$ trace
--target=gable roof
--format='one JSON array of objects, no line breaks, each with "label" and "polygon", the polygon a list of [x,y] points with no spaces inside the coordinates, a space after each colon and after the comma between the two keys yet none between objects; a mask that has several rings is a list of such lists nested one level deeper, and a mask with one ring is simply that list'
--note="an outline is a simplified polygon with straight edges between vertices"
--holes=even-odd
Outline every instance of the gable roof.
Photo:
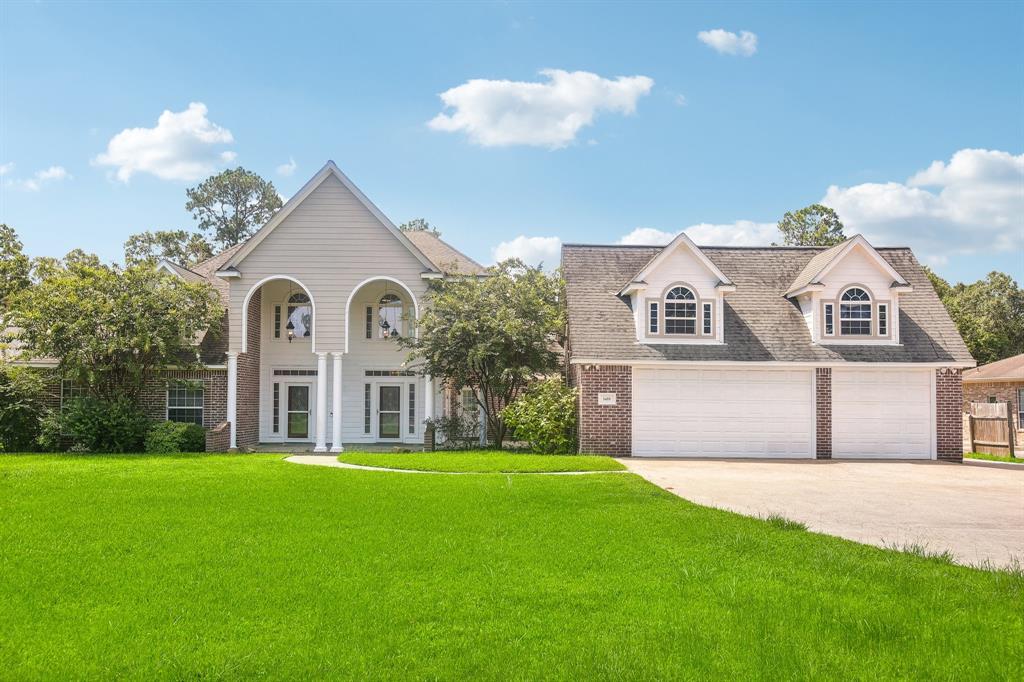
[{"label": "gable roof", "polygon": [[647,277],[673,253],[680,248],[687,248],[723,285],[732,285],[733,283],[718,267],[714,262],[710,260],[685,232],[680,232],[675,238],[651,257],[621,288],[620,293],[624,293],[632,289],[634,285],[644,283]]},{"label": "gable roof", "polygon": [[826,249],[810,247],[702,247],[703,253],[737,285],[735,291],[724,298],[724,345],[641,344],[636,341],[635,321],[629,299],[619,295],[622,282],[632,277],[662,249],[656,246],[607,246],[566,244],[562,251],[562,264],[566,287],[570,352],[574,359],[598,361],[719,361],[858,362],[927,362],[972,365],[973,361],[956,328],[930,284],[925,272],[908,248],[886,248],[876,249],[889,266],[902,272],[914,289],[899,296],[901,345],[814,345],[799,305],[784,294],[808,263]]},{"label": "gable roof", "polygon": [[963,381],[977,382],[982,381],[1019,381],[1024,382],[1024,354],[1020,354],[968,370],[963,373]]},{"label": "gable roof", "polygon": [[439,272],[435,266],[351,181],[330,159],[297,193],[284,204],[265,225],[240,246],[230,259],[222,264],[221,270],[236,267],[279,225],[294,211],[297,206],[328,178],[333,176],[343,184],[370,213],[388,230],[418,259],[428,272]]},{"label": "gable roof", "polygon": [[467,274],[478,275],[483,273],[485,268],[477,262],[456,249],[429,231],[410,231],[403,234],[432,262],[437,270],[446,274]]},{"label": "gable roof", "polygon": [[893,285],[905,286],[909,284],[900,273],[878,253],[878,252],[863,236],[858,234],[846,240],[815,255],[801,271],[786,292],[786,296],[792,296],[799,292],[807,286],[821,284],[820,279],[858,245],[862,246],[879,267],[888,273],[893,279]]}]

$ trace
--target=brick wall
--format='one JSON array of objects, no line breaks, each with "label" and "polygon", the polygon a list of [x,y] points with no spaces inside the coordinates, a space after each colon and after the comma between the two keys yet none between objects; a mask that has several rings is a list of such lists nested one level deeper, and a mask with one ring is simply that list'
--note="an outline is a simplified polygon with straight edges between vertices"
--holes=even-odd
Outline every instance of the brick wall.
[{"label": "brick wall", "polygon": [[209,429],[226,420],[227,377],[225,369],[201,369],[199,370],[179,370],[167,371],[155,374],[148,379],[140,397],[140,405],[146,415],[152,419],[161,421],[166,419],[168,383],[176,381],[198,382],[202,383],[204,394],[203,427]]},{"label": "brick wall", "polygon": [[247,352],[238,356],[237,412],[237,444],[239,448],[256,446],[259,441],[259,406],[261,315],[261,291],[257,291],[251,298],[247,315]]},{"label": "brick wall", "polygon": [[816,368],[816,459],[832,459],[832,375],[831,368]]},{"label": "brick wall", "polygon": [[[1009,402],[1009,407],[1016,437],[1016,442],[1020,447],[1024,447],[1024,432],[1019,418],[1020,408],[1018,390],[1024,389],[1024,382],[963,382],[963,405],[964,421],[969,413],[969,402],[988,402],[993,396],[997,402]],[[969,436],[967,427],[964,426],[964,452],[969,450]]]},{"label": "brick wall", "polygon": [[941,368],[936,370],[936,446],[938,459],[948,461],[962,461],[963,447],[963,394],[961,370],[956,368]]},{"label": "brick wall", "polygon": [[[632,454],[631,429],[632,407],[631,403],[632,371],[630,366],[579,366],[574,382],[579,390],[579,453],[619,456],[628,456]],[[597,404],[599,393],[616,393],[616,404],[602,406]]]},{"label": "brick wall", "polygon": [[223,421],[206,432],[206,446],[205,448],[207,452],[225,452],[229,450],[230,444],[230,425],[228,421]]}]

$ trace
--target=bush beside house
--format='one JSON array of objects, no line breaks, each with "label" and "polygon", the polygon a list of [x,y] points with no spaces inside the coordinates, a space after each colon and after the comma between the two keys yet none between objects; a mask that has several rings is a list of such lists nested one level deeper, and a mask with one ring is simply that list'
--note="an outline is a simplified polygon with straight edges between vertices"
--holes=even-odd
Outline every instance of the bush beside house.
[{"label": "bush beside house", "polygon": [[527,441],[534,452],[549,454],[562,454],[576,451],[573,433],[575,432],[577,389],[567,387],[560,377],[552,377],[532,384],[523,395],[502,410],[501,415],[505,422],[515,433],[516,438]]}]

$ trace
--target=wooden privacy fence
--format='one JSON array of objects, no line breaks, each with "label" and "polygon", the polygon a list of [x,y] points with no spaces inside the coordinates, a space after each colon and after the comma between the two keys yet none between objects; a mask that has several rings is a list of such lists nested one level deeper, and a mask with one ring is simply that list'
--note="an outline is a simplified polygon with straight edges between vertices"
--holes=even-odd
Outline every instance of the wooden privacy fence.
[{"label": "wooden privacy fence", "polygon": [[1009,409],[1009,402],[971,402],[968,416],[969,424],[970,450],[975,452],[1015,457],[1015,436],[1012,420],[1013,411]]}]

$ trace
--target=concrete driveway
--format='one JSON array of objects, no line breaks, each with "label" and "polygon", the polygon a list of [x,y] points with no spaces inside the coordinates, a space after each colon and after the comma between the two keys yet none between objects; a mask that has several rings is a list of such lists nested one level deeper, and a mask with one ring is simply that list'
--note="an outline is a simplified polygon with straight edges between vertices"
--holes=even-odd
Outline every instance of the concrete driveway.
[{"label": "concrete driveway", "polygon": [[725,509],[754,517],[776,513],[807,524],[808,529],[874,545],[901,548],[914,543],[924,545],[931,551],[951,550],[958,562],[971,565],[988,561],[1001,567],[1024,561],[1024,470],[938,463],[839,461],[752,461],[640,459],[622,458],[628,469],[673,493],[698,504]]}]

